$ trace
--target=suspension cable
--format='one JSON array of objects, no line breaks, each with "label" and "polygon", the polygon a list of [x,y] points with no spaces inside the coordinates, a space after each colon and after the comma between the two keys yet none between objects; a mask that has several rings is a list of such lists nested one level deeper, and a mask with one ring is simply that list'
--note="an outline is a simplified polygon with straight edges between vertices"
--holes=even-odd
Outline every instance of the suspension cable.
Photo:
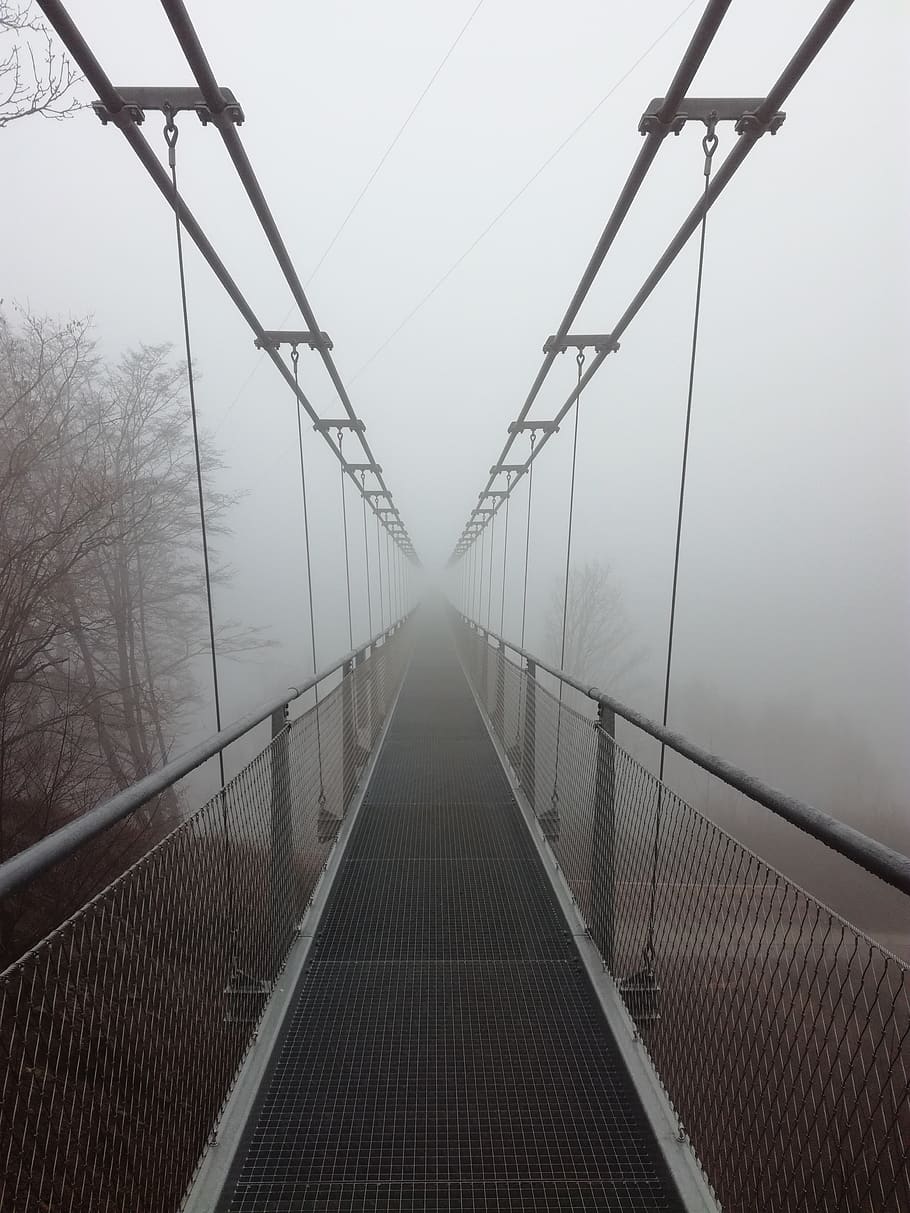
[{"label": "suspension cable", "polygon": [[361,470],[361,489],[363,513],[363,526],[365,561],[366,591],[368,615],[368,635],[373,636],[370,576],[370,566],[367,519],[367,510],[365,490],[365,483],[366,473]]},{"label": "suspension cable", "polygon": [[349,650],[353,650],[353,636],[350,573],[348,536],[346,508],[345,473],[345,465],[343,455],[343,430],[339,427],[337,437],[339,452],[340,478],[344,544],[346,585],[348,622],[349,628]]},{"label": "suspension cable", "polygon": [[376,538],[377,560],[378,579],[380,602],[380,618],[381,628],[384,630],[386,626],[385,619],[385,609],[383,579],[382,569],[381,550],[380,527],[378,514],[375,515],[376,529]]},{"label": "suspension cable", "polygon": [[[570,576],[570,567],[574,513],[574,501],[576,477],[578,428],[582,385],[582,375],[585,358],[584,348],[580,348],[576,356],[577,378],[569,505],[566,552],[562,628],[559,669],[565,669],[565,656]],[[563,682],[560,678],[559,693],[559,708],[557,712],[557,729],[553,787],[551,797],[551,802],[554,808],[558,800],[558,779],[560,752]]]},{"label": "suspension cable", "polygon": [[[176,146],[179,135],[172,109],[166,108],[165,115],[164,137],[168,148],[168,158],[173,189],[177,254],[189,393],[204,569],[215,713],[217,731],[221,732],[221,709],[214,618],[212,585],[208,544],[193,366],[192,360],[184,261],[182,242],[182,227],[178,202],[179,196],[176,163]],[[224,751],[219,751],[218,757],[221,789],[225,787]],[[226,806],[223,802],[223,811],[226,816]]]},{"label": "suspension cable", "polygon": [[507,475],[507,495],[505,501],[505,511],[502,578],[501,587],[500,622],[500,635],[504,635],[504,612],[507,565],[508,536],[509,532],[509,516],[510,494],[512,478],[511,470]]},{"label": "suspension cable", "polygon": [[[667,726],[682,532],[696,362],[706,240],[707,212],[705,207],[701,222],[685,422],[679,490],[676,533],[665,673],[662,724]],[[646,963],[652,967],[655,956],[654,937],[654,922],[662,813],[662,786],[664,774],[666,747],[662,741],[660,750],[657,805],[651,879],[648,936],[645,954]],[[704,171],[706,199],[709,191],[713,156],[717,150],[716,117],[707,121],[707,132],[702,141],[702,148],[705,154]]]},{"label": "suspension cable", "polygon": [[493,583],[493,564],[495,541],[496,515],[493,513],[490,530],[490,540],[488,582],[487,607],[487,628],[489,631],[491,620],[491,614]]},{"label": "suspension cable", "polygon": [[[308,505],[301,410],[296,394],[299,384],[299,350],[295,344],[291,350],[291,358],[295,387],[295,399],[294,404],[297,420],[301,490],[304,528],[307,588],[311,647],[311,659],[314,675],[318,669],[317,659],[310,538],[308,522]],[[319,789],[318,802],[320,806],[324,805],[326,798],[324,786],[323,761],[321,747],[321,732],[319,686],[314,684],[314,699],[319,777]]]},{"label": "suspension cable", "polygon": [[526,531],[526,544],[524,568],[521,633],[521,647],[525,648],[525,632],[528,580],[529,556],[529,546],[531,523],[533,492],[534,458],[534,450],[536,438],[536,431],[531,430],[530,439],[529,474],[528,501]]}]

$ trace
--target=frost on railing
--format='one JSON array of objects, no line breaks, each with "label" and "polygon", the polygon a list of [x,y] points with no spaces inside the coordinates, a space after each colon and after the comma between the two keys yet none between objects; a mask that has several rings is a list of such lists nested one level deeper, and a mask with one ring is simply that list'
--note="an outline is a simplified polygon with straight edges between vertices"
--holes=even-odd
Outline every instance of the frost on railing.
[{"label": "frost on railing", "polygon": [[493,645],[481,631],[455,623],[464,665],[604,962],[614,979],[669,1098],[725,1213],[897,1213],[910,1207],[910,969],[756,856],[654,777],[593,721],[569,686],[563,702]]},{"label": "frost on railing", "polygon": [[104,1213],[167,1213],[178,1208],[256,1032],[256,1028],[400,683],[406,654],[406,631],[395,631],[312,708],[284,728],[228,785],[135,865],[0,976],[0,1207],[4,1213]]}]

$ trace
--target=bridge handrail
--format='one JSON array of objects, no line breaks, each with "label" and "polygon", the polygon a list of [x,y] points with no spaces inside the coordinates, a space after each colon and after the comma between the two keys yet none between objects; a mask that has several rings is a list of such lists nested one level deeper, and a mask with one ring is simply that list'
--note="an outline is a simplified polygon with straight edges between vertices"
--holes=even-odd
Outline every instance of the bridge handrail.
[{"label": "bridge handrail", "polygon": [[594,686],[583,682],[458,611],[462,621],[589,698],[608,709],[706,771],[905,894],[910,895],[910,858],[823,811],[767,784],[674,731],[666,728]]},{"label": "bridge handrail", "polygon": [[332,664],[260,705],[186,752],[0,864],[0,900],[23,886],[80,849],[92,839],[127,817],[257,726],[357,658],[367,649],[388,638],[404,624],[413,612],[411,611],[355,648]]}]

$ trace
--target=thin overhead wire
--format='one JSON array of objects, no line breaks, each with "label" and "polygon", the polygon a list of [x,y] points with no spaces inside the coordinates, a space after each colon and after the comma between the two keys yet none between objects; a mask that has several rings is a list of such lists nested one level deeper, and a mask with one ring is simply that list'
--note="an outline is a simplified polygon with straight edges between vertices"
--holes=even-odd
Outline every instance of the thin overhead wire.
[{"label": "thin overhead wire", "polygon": [[326,260],[365,196],[441,73],[485,1],[479,0],[451,44],[428,82],[420,94],[406,117],[365,182],[345,216],[309,275],[307,284],[313,280]]},{"label": "thin overhead wire", "polygon": [[[437,67],[361,188],[356,197],[305,281],[305,286],[309,287],[326,261],[346,227],[434,85],[485,1],[479,0],[462,26]],[[262,364],[262,360],[258,358],[228,407],[224,412],[217,428],[222,426],[239,401]],[[279,328],[283,327],[295,309],[293,303],[282,319]]]},{"label": "thin overhead wire", "polygon": [[382,343],[359,367],[350,378],[351,383],[355,382],[380,356],[507,214],[541,176],[597,114],[606,103],[630,77],[699,0],[690,0],[674,18],[612,85],[600,99],[560,142],[519,189],[489,222],[462,253],[418,301]]}]

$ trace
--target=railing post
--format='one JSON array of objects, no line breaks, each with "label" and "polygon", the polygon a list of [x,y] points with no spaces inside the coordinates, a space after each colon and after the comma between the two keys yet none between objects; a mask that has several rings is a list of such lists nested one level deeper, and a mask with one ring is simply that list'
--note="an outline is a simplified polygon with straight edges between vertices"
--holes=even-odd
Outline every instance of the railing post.
[{"label": "railing post", "polygon": [[483,704],[485,710],[488,710],[488,652],[489,644],[486,632],[480,627],[477,632],[480,639],[481,673],[481,696]]},{"label": "railing post", "polygon": [[292,839],[290,793],[288,708],[287,704],[271,713],[271,818],[270,847],[270,899],[272,955],[271,978],[276,979],[284,960],[293,930],[292,915],[292,865],[291,861]]},{"label": "railing post", "polygon": [[606,969],[613,972],[615,935],[614,918],[615,862],[615,783],[614,750],[615,714],[601,703],[598,707],[597,723],[595,727],[596,751],[593,798],[593,822],[591,864],[591,934],[602,955]]},{"label": "railing post", "polygon": [[349,659],[342,666],[342,795],[341,814],[346,813],[349,797],[353,791],[356,774],[356,754],[353,691],[353,659]]},{"label": "railing post", "polygon": [[498,648],[497,661],[497,678],[496,711],[498,718],[498,730],[501,741],[505,742],[505,649],[504,642],[500,639]]},{"label": "railing post", "polygon": [[532,810],[536,811],[536,662],[528,656],[526,663],[525,711],[524,724],[524,736],[522,753],[521,778],[526,795]]},{"label": "railing post", "polygon": [[366,688],[363,684],[364,677],[368,679],[370,675],[371,670],[362,671],[361,668],[366,660],[367,648],[365,647],[357,652],[355,669],[361,672],[355,675],[355,705],[356,721],[358,730],[369,729],[369,701]]},{"label": "railing post", "polygon": [[379,687],[381,646],[374,643],[371,650],[370,687],[370,737],[372,746],[378,733],[380,724]]}]

